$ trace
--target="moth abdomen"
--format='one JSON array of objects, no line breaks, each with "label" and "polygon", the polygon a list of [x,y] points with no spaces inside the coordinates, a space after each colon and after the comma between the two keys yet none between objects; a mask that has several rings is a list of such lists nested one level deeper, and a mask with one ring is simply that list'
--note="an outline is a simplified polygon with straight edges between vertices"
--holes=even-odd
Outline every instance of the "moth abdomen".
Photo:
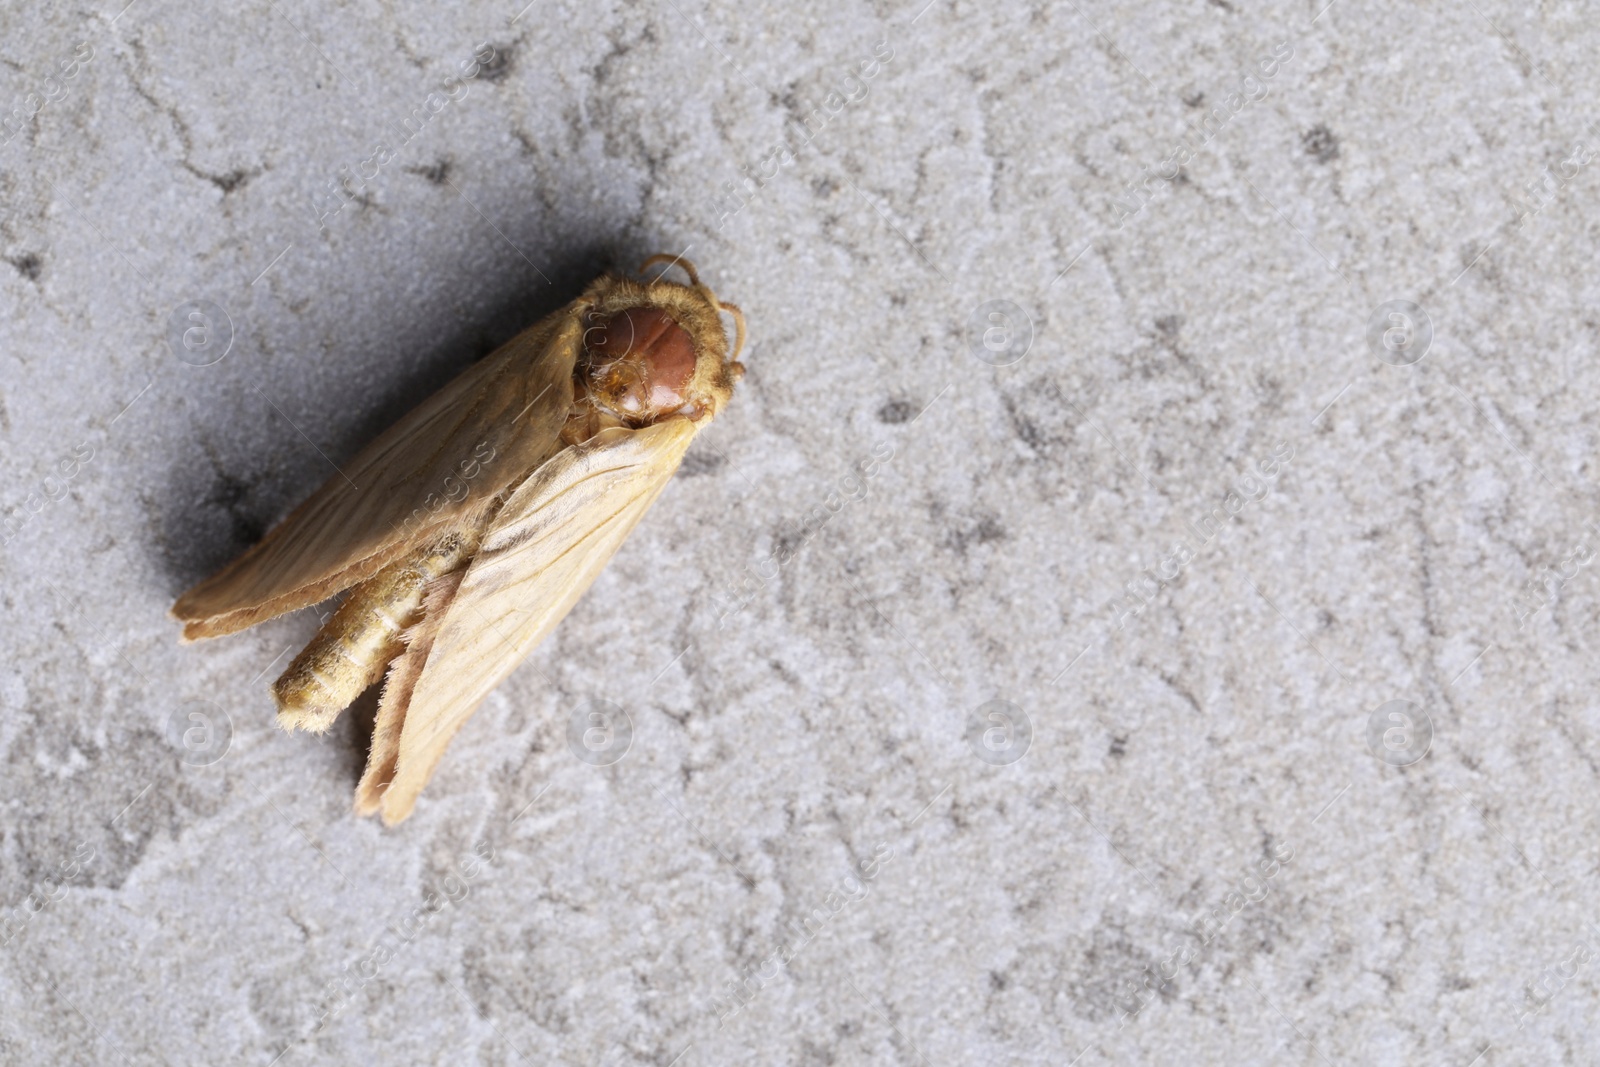
[{"label": "moth abdomen", "polygon": [[476,539],[454,533],[441,542],[393,564],[357,587],[272,686],[280,726],[290,730],[297,728],[320,733],[330,728],[340,712],[380,678],[390,661],[404,650],[402,634],[416,622],[428,584],[466,565],[475,549]]}]

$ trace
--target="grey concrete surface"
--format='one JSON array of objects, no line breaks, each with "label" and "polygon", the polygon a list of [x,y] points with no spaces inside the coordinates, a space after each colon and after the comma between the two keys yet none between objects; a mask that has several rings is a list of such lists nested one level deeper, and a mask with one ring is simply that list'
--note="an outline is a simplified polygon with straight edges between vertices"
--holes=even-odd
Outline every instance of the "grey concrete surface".
[{"label": "grey concrete surface", "polygon": [[[1597,419],[1596,21],[1583,5],[1326,3],[748,3],[180,4],[101,1],[0,12],[0,924],[0,1063],[1106,1064],[1592,1064],[1600,985]],[[175,594],[245,547],[401,412],[594,277],[655,252],[683,253],[750,318],[749,378],[592,593],[467,725],[409,823],[393,831],[349,814],[372,704],[320,740],[276,730],[266,683],[318,624],[310,610],[222,640],[181,648],[166,611]],[[610,763],[571,741],[571,717],[597,700],[625,711],[629,747]]]}]

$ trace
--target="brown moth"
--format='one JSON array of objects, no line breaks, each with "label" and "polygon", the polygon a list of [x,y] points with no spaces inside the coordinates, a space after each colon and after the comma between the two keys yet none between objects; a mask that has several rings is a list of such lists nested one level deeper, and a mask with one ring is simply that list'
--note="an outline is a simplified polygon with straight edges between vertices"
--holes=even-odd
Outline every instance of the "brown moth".
[{"label": "brown moth", "polygon": [[[547,636],[581,597],[675,472],[691,440],[724,407],[744,369],[737,359],[746,335],[740,309],[720,301],[685,261],[690,285],[602,276],[580,296],[472,366],[380,436],[248,551],[180,597],[172,608],[186,642],[228,634],[350,590],[343,603],[272,687],[281,727],[323,733],[366,688],[384,678],[368,763],[356,791],[355,810],[393,825],[406,818],[455,733],[489,693]],[[730,353],[720,313],[728,311],[737,329]],[[670,257],[654,256],[640,271]]]}]

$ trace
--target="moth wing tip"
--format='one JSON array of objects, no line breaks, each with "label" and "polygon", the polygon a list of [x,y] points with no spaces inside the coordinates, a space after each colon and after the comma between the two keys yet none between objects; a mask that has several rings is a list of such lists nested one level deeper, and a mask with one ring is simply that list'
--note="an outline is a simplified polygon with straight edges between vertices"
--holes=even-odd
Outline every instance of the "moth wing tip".
[{"label": "moth wing tip", "polygon": [[409,818],[413,811],[414,801],[409,799],[402,804],[384,802],[381,806],[381,818],[383,825],[387,828],[394,828]]}]

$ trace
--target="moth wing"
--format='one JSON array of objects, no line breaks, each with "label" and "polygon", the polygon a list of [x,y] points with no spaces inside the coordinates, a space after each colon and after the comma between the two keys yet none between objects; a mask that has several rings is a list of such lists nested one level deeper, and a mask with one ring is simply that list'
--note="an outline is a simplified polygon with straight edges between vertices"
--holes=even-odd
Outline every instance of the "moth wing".
[{"label": "moth wing", "polygon": [[358,815],[367,816],[377,811],[394,776],[406,710],[429,653],[466,572],[456,571],[435,580],[424,594],[421,618],[403,635],[405,651],[389,664],[374,725],[367,765],[357,786],[355,808]]},{"label": "moth wing", "polygon": [[[262,539],[223,569],[181,595],[171,613],[185,623],[184,640],[223,635],[322,600],[355,583],[445,530],[473,524],[490,500],[553,454],[572,401],[570,380],[581,343],[580,317],[563,311],[534,326],[464,372],[383,433]],[[461,500],[448,500],[447,478],[469,486]],[[461,475],[475,463],[481,473],[470,481]]]},{"label": "moth wing", "polygon": [[391,826],[407,817],[451,739],[489,693],[548,635],[581,597],[669,481],[697,429],[689,419],[674,419],[638,430],[610,429],[583,444],[560,452],[518,488],[494,520],[465,575],[431,647],[404,714],[393,776],[380,804],[384,821]]}]

